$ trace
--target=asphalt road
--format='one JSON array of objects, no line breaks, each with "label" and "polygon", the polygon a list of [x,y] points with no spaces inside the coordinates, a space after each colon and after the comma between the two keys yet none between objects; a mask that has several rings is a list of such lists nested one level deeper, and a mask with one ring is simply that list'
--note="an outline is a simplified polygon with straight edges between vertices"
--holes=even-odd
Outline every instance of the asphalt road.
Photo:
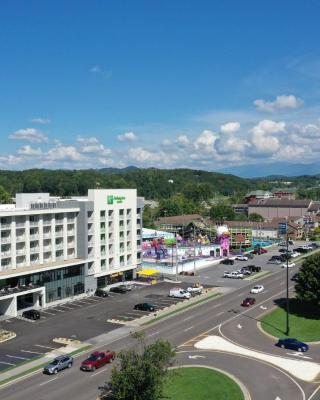
[{"label": "asphalt road", "polygon": [[[181,365],[199,364],[214,366],[229,372],[241,380],[248,389],[252,399],[263,400],[291,400],[308,399],[316,389],[316,385],[295,379],[280,369],[266,363],[242,356],[231,355],[223,352],[209,351],[198,351],[193,347],[194,343],[211,334],[220,335],[219,331],[228,338],[242,345],[258,350],[296,360],[295,354],[283,354],[283,350],[275,347],[273,341],[261,334],[257,334],[256,321],[266,308],[271,307],[275,299],[279,299],[285,295],[285,271],[278,266],[272,266],[274,273],[259,282],[265,286],[266,290],[258,295],[256,305],[248,309],[242,309],[240,303],[248,294],[255,282],[238,281],[239,287],[233,291],[213,299],[192,309],[188,309],[180,314],[161,320],[157,323],[144,329],[147,341],[152,341],[158,338],[167,339],[175,346],[179,346],[176,364]],[[82,356],[75,360],[74,368],[62,372],[56,376],[48,376],[38,373],[14,385],[3,388],[0,392],[1,398],[8,400],[32,399],[39,400],[73,399],[82,400],[96,399],[98,392],[97,387],[107,380],[110,372],[110,365],[91,373],[86,373],[79,370],[80,363],[86,356]],[[117,351],[135,344],[131,336],[126,336],[98,348],[104,349],[107,347]],[[320,346],[313,346],[308,354],[315,361],[319,361]],[[189,358],[199,354],[206,358]],[[297,272],[295,267],[289,274]],[[211,272],[203,271],[200,276]],[[232,269],[237,270],[238,266],[234,265]],[[236,328],[240,324],[242,329]]]}]

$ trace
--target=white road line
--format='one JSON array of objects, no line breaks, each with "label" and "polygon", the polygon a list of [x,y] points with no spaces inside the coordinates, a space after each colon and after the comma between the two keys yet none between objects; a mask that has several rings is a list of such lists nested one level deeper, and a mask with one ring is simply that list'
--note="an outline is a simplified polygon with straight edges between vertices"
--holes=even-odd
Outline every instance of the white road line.
[{"label": "white road line", "polygon": [[149,334],[148,337],[151,337],[156,335],[160,333],[162,331],[156,331],[156,332]]},{"label": "white road line", "polygon": [[29,360],[30,358],[16,356],[10,355],[6,355],[6,357],[13,358],[15,358],[25,360]]},{"label": "white road line", "polygon": [[236,296],[236,297],[245,296],[241,293]]},{"label": "white road line", "polygon": [[59,308],[54,308],[53,310],[57,312],[65,312],[65,310],[57,309]]},{"label": "white road line", "polygon": [[35,346],[34,344],[34,346],[46,349],[50,349],[53,350],[51,349],[55,350],[57,348],[53,347],[52,347],[41,345],[36,344]]},{"label": "white road line", "polygon": [[9,366],[14,366],[17,364],[11,363],[0,361],[0,364],[11,365]]},{"label": "white road line", "polygon": [[22,352],[26,353],[41,354],[46,354],[42,352],[37,352],[28,350],[19,350]]},{"label": "white road line", "polygon": [[223,312],[219,312],[218,314],[215,315],[218,316],[219,316],[223,314],[225,312],[221,311]]},{"label": "white road line", "polygon": [[90,377],[96,376],[97,375],[103,372],[106,372],[106,369],[102,369],[104,370],[101,370],[95,373],[90,375]]},{"label": "white road line", "polygon": [[182,320],[185,321],[189,320],[193,318],[194,318],[194,316],[190,316]]},{"label": "white road line", "polygon": [[308,399],[309,400],[311,400],[316,394],[320,389],[320,386],[318,386],[311,395]]},{"label": "white road line", "polygon": [[183,330],[185,331],[183,332],[186,332],[194,328],[194,326],[192,326]]},{"label": "white road line", "polygon": [[59,378],[56,377],[54,378],[53,378],[47,381],[40,384],[38,385],[41,386],[45,385]]},{"label": "white road line", "polygon": [[216,308],[222,305],[220,304],[222,303],[217,303],[219,304],[215,304],[212,308]]}]

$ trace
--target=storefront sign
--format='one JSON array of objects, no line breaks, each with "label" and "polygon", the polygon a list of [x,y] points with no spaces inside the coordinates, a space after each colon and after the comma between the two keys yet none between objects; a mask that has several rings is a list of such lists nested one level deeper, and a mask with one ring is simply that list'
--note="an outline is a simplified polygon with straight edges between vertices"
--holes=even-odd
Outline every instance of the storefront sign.
[{"label": "storefront sign", "polygon": [[111,205],[115,203],[121,203],[126,199],[125,196],[120,196],[108,195],[107,198],[107,204],[110,204]]}]

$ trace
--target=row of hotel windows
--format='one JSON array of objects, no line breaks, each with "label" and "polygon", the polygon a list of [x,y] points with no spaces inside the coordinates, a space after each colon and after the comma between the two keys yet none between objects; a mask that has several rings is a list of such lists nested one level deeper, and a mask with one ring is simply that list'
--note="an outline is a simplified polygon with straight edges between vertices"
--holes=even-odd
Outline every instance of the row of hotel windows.
[{"label": "row of hotel windows", "polygon": [[[107,269],[107,265],[110,268],[118,267],[122,267],[129,264],[130,265],[132,260],[132,256],[131,255],[127,255],[125,259],[125,256],[120,256],[119,259],[118,265],[115,264],[115,259],[112,257],[109,258],[107,264],[107,260],[101,260],[100,264],[101,268],[101,271],[105,271]],[[126,264],[125,262],[126,259]]]},{"label": "row of hotel windows", "polygon": [[28,220],[32,224],[37,224],[42,220],[44,224],[51,224],[54,219],[56,224],[62,224],[66,216],[67,220],[67,223],[75,223],[75,213],[60,213],[58,214],[43,215],[42,217],[39,215],[32,215],[24,217],[21,216],[17,217],[0,217],[0,223],[1,229],[8,228],[11,224],[11,222],[15,221],[17,225],[24,225]]},{"label": "row of hotel windows", "polygon": [[[70,259],[75,259],[75,249],[68,249],[66,256],[62,250],[57,250],[55,253],[55,260],[53,260],[52,256],[52,252],[43,252],[43,263],[55,262]],[[19,268],[25,267],[29,265],[40,264],[40,253],[30,254],[30,264],[27,260],[26,256],[16,256],[16,266]],[[12,261],[10,257],[6,257],[1,259],[1,270],[11,269],[12,265]]]}]

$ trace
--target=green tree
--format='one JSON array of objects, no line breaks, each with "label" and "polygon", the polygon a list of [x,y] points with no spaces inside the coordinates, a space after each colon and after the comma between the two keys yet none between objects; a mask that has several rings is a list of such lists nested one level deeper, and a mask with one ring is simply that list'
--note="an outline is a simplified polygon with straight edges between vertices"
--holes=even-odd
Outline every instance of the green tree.
[{"label": "green tree", "polygon": [[318,305],[320,305],[320,253],[308,257],[305,259],[299,272],[298,277],[297,283],[295,287],[298,299],[311,303]]},{"label": "green tree", "polygon": [[1,185],[0,187],[0,203],[3,204],[7,204],[12,203],[12,200],[10,195]]},{"label": "green tree", "polygon": [[235,213],[233,209],[230,205],[220,202],[213,206],[210,210],[210,215],[211,219],[216,220],[225,220],[223,219],[230,220],[234,220],[235,218]]},{"label": "green tree", "polygon": [[156,229],[156,226],[154,222],[155,218],[155,211],[149,206],[145,206],[143,210],[143,227],[152,229]]},{"label": "green tree", "polygon": [[264,220],[264,219],[260,214],[256,213],[253,213],[249,215],[248,218],[249,221],[258,222],[263,222]]},{"label": "green tree", "polygon": [[110,383],[106,385],[106,390],[102,390],[101,399],[124,400],[157,400],[163,398],[163,387],[168,371],[168,367],[172,364],[175,353],[170,343],[162,340],[158,340],[152,344],[146,345],[142,336],[139,335],[138,339],[139,345],[132,349],[123,350],[118,354],[119,366],[114,367],[112,371]]}]

